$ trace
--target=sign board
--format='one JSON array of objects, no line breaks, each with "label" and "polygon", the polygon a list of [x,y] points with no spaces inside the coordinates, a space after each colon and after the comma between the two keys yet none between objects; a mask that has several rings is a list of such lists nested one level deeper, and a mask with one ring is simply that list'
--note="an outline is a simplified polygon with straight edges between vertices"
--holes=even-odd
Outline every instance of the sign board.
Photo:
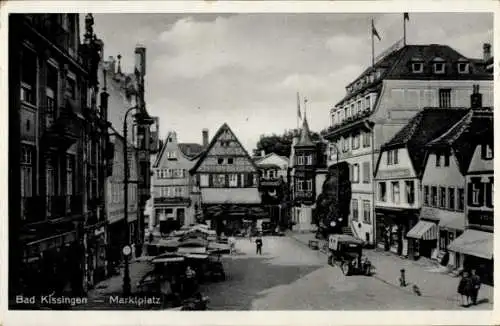
[{"label": "sign board", "polygon": [[377,179],[383,179],[402,178],[406,178],[413,177],[412,172],[410,169],[393,169],[389,170],[380,170],[377,175]]},{"label": "sign board", "polygon": [[338,246],[338,238],[333,235],[330,235],[329,238],[329,249],[333,250],[337,250]]}]

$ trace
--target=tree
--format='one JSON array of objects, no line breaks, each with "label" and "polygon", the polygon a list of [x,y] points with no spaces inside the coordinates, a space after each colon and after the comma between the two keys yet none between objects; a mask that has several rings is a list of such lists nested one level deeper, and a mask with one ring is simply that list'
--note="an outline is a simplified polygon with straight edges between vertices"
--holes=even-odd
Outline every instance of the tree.
[{"label": "tree", "polygon": [[[289,157],[291,152],[291,147],[294,135],[300,135],[300,129],[292,129],[290,130],[285,130],[284,134],[282,135],[273,134],[269,135],[261,135],[259,141],[257,142],[256,149],[253,150],[253,155],[258,157],[263,149],[267,153],[274,153],[282,156]],[[312,141],[317,141],[320,139],[320,135],[315,132],[311,132],[310,134]]]},{"label": "tree", "polygon": [[349,165],[345,162],[338,163],[329,167],[327,176],[322,187],[322,192],[318,197],[316,203],[316,207],[314,219],[320,231],[325,237],[331,233],[341,233],[341,228],[347,225],[348,217],[350,212],[351,192],[351,184],[349,176]]}]

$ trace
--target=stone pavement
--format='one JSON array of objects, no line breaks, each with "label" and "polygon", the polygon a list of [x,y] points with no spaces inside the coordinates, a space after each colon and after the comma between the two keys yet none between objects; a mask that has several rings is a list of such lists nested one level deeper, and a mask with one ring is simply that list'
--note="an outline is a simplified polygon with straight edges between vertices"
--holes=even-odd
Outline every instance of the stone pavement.
[{"label": "stone pavement", "polygon": [[[375,268],[375,273],[373,277],[383,282],[414,294],[413,287],[415,285],[419,288],[422,297],[436,298],[451,301],[459,302],[460,299],[456,291],[458,286],[459,278],[442,273],[437,263],[427,259],[421,259],[417,261],[403,258],[393,254],[377,250],[364,250],[363,254],[369,258]],[[478,301],[482,303],[479,305],[483,309],[491,309],[493,305],[494,288],[490,286],[483,284],[480,290]],[[313,233],[298,233],[290,232],[286,235],[307,246],[309,241],[315,238]],[[406,279],[408,284],[405,288],[399,286],[400,269],[405,269]]]}]

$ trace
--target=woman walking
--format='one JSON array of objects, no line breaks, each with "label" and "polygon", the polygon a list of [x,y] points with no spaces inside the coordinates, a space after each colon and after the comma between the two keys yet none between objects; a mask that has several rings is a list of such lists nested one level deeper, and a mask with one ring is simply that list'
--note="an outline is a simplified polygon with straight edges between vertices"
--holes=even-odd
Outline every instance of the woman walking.
[{"label": "woman walking", "polygon": [[464,271],[461,279],[458,286],[458,291],[457,291],[461,297],[461,305],[465,307],[471,306],[470,305],[472,290],[472,282],[468,272]]}]

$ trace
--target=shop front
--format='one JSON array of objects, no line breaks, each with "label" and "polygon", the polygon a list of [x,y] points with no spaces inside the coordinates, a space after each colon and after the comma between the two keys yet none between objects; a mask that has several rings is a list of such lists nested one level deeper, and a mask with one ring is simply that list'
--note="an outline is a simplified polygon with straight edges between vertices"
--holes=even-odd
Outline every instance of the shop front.
[{"label": "shop front", "polygon": [[413,246],[415,243],[411,241],[408,241],[407,233],[417,224],[418,218],[418,210],[380,207],[377,207],[375,211],[376,213],[377,242],[385,251],[389,251],[402,256],[407,256],[414,252]]},{"label": "shop front", "polygon": [[87,229],[84,241],[86,249],[85,270],[85,277],[88,290],[89,289],[93,288],[97,283],[105,279],[108,275],[107,264],[107,255],[106,251],[107,247],[107,237],[106,228],[103,224],[99,226],[94,226]]},{"label": "shop front", "polygon": [[463,257],[463,268],[466,270],[476,269],[477,273],[481,276],[482,281],[489,284],[493,284],[493,256],[494,252],[493,241],[493,233],[487,231],[471,229],[466,229],[463,234],[458,237],[448,246],[448,250],[464,256]]},{"label": "shop front", "polygon": [[436,253],[436,249],[438,236],[438,225],[436,221],[425,220],[421,219],[406,235],[406,236],[410,241],[412,249],[409,255],[412,259],[417,259],[421,257],[425,257],[430,258]]},{"label": "shop front", "polygon": [[25,287],[23,294],[36,295],[55,293],[58,294],[64,294],[79,295],[83,293],[83,265],[82,267],[83,248],[79,242],[76,231],[71,231],[61,234],[35,241],[26,244],[24,254],[20,278]]}]

